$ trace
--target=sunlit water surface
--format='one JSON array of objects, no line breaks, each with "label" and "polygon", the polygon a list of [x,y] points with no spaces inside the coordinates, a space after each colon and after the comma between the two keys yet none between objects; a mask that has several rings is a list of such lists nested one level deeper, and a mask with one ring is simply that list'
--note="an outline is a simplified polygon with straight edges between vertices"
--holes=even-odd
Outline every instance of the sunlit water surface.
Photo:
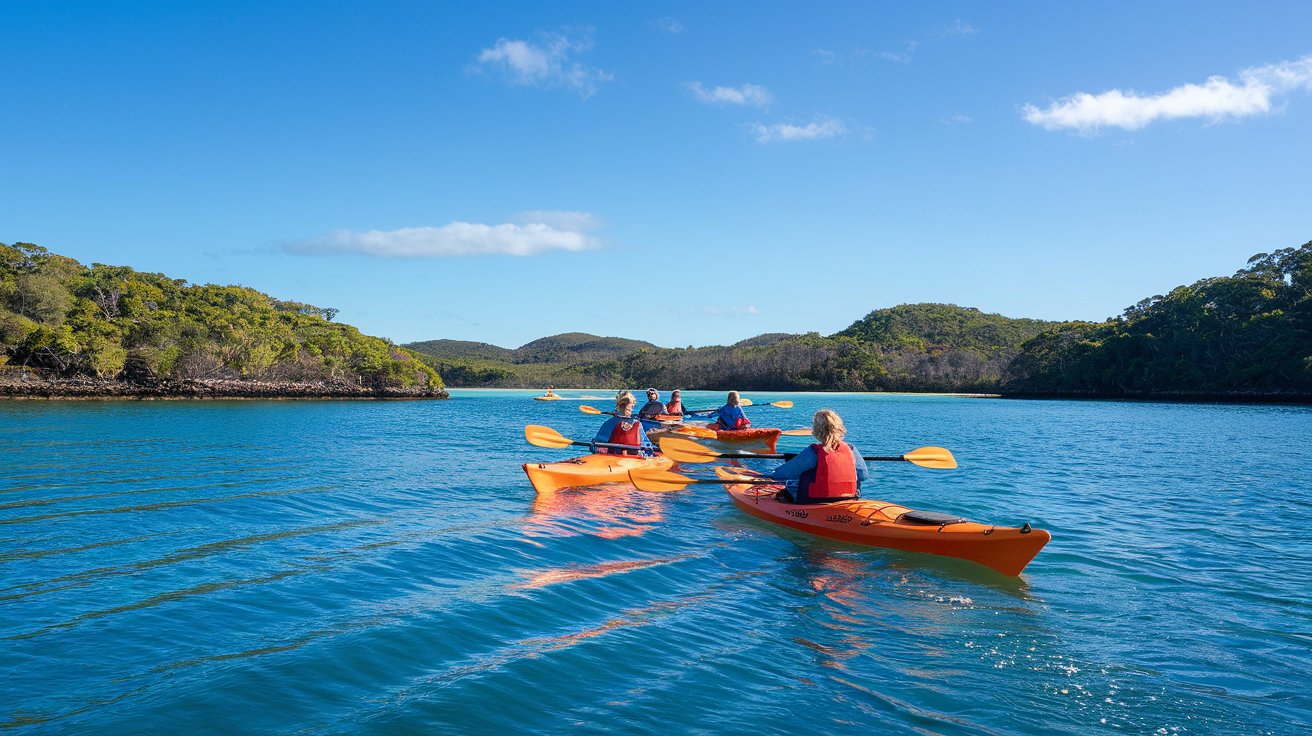
[{"label": "sunlit water surface", "polygon": [[[238,733],[299,734],[520,733],[1308,733],[1312,714],[1312,412],[1310,408],[1095,402],[1033,402],[922,396],[752,394],[757,403],[789,397],[796,409],[749,409],[757,424],[798,428],[820,406],[839,410],[864,453],[895,454],[930,443],[952,448],[962,466],[954,472],[880,463],[866,496],[1003,524],[1031,523],[1051,531],[1054,540],[1018,580],[959,561],[831,543],[752,520],[713,485],[662,495],[612,485],[537,498],[518,465],[581,454],[530,447],[522,437],[525,423],[545,423],[573,437],[589,438],[598,423],[573,401],[530,402],[528,392],[457,391],[445,402],[0,402],[0,729],[23,734]],[[691,393],[685,404],[715,406],[720,395]]]}]

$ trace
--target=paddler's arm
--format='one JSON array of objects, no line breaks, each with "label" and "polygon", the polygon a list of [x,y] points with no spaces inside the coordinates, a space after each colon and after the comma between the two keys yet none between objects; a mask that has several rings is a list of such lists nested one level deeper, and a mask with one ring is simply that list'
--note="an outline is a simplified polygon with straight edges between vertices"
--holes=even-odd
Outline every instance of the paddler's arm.
[{"label": "paddler's arm", "polygon": [[865,481],[869,475],[867,463],[861,453],[855,445],[851,443],[847,443],[853,454],[856,468],[857,483],[859,488]]},{"label": "paddler's arm", "polygon": [[768,475],[771,479],[780,480],[798,480],[805,472],[815,469],[817,465],[817,457],[813,447],[808,447],[784,463],[772,470]]}]

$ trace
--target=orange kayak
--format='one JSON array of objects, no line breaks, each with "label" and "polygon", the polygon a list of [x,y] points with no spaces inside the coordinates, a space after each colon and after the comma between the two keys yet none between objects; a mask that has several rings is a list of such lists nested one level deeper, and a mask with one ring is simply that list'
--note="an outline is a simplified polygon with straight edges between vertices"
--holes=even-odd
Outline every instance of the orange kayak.
[{"label": "orange kayak", "polygon": [[[781,433],[780,428],[753,428],[740,430],[712,430],[716,436],[714,441],[725,443],[748,444],[754,444],[766,447],[769,453],[774,453],[777,441]],[[662,436],[687,438],[688,433],[681,433],[678,427],[670,427],[649,431],[648,435],[653,441],[657,441]],[[699,429],[710,429],[702,425]],[[699,438],[701,435],[692,435]]]},{"label": "orange kayak", "polygon": [[562,400],[562,397],[558,395],[552,395],[550,396],[544,395],[538,396],[531,397],[535,400],[542,401],[551,401]]},{"label": "orange kayak", "polygon": [[562,488],[593,485],[616,482],[629,483],[628,473],[632,470],[641,469],[668,470],[674,462],[663,456],[642,457],[614,454],[593,454],[563,461],[548,463],[526,463],[523,468],[538,494],[546,494]]},{"label": "orange kayak", "polygon": [[[973,561],[1010,576],[1017,576],[1051,539],[1050,533],[1040,529],[1003,527],[967,521],[951,515],[917,511],[891,503],[865,499],[801,505],[778,502],[773,496],[782,486],[758,486],[737,484],[726,486],[729,495],[740,508],[758,518],[817,535],[851,543],[952,557]],[[715,469],[720,478],[731,479],[742,477],[723,467]]]}]

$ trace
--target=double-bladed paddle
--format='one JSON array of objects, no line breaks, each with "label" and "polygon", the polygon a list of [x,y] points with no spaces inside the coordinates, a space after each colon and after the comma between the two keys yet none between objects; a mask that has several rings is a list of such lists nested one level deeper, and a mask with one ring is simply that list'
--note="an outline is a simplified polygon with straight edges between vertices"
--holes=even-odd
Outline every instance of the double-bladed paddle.
[{"label": "double-bladed paddle", "polygon": [[580,405],[579,410],[583,413],[593,415],[606,415],[624,418],[632,418],[646,421],[677,422],[682,420],[682,416],[677,414],[661,414],[650,417],[644,417],[636,415],[621,415],[616,412],[607,412],[588,405]]},{"label": "double-bladed paddle", "polygon": [[596,442],[588,442],[568,439],[558,432],[548,427],[540,425],[526,425],[525,430],[525,440],[535,446],[557,449],[573,446],[602,447],[607,448],[642,451],[650,449],[639,446],[623,444]]},{"label": "double-bladed paddle", "polygon": [[[691,440],[669,437],[664,437],[659,440],[660,449],[665,456],[679,463],[705,463],[720,459],[791,459],[797,453],[783,454],[734,453],[719,453]],[[945,448],[929,446],[918,448],[899,456],[862,456],[865,461],[905,461],[922,467],[940,469],[952,469],[958,466],[951,452]]]},{"label": "double-bladed paddle", "polygon": [[641,491],[654,492],[671,492],[681,490],[689,485],[698,484],[736,484],[769,485],[780,484],[781,481],[764,478],[758,480],[748,477],[737,477],[710,479],[694,478],[669,471],[650,469],[636,469],[629,472],[630,481]]}]

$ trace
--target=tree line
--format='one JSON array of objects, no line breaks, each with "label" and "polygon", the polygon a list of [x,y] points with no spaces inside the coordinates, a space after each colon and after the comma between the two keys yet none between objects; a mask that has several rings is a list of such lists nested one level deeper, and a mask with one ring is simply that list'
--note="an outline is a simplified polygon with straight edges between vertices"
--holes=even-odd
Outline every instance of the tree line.
[{"label": "tree line", "polygon": [[82,376],[143,382],[173,379],[258,379],[278,381],[346,381],[366,386],[443,388],[439,374],[411,351],[334,321],[337,310],[274,298],[246,287],[191,284],[159,274],[138,272],[125,266],[85,265],[31,243],[0,244],[0,367],[29,367],[60,376]]}]

